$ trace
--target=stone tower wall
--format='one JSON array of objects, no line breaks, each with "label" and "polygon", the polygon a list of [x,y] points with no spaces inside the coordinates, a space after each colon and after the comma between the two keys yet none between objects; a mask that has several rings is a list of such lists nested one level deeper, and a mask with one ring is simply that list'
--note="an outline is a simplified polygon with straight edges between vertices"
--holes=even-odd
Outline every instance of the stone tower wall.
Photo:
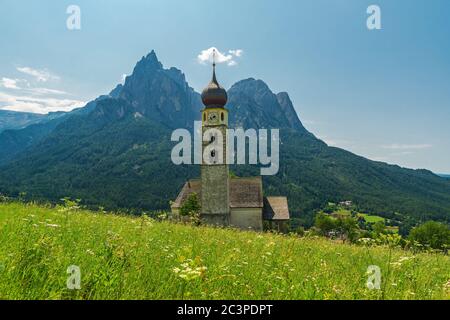
[{"label": "stone tower wall", "polygon": [[[230,223],[229,181],[229,169],[226,163],[226,150],[227,138],[226,131],[227,127],[226,124],[214,125],[203,124],[203,132],[211,128],[219,129],[222,133],[223,143],[223,158],[224,162],[221,164],[207,164],[203,163],[201,166],[201,180],[202,184],[201,201],[201,219],[208,224],[229,225]],[[203,142],[203,150],[210,142]]]}]

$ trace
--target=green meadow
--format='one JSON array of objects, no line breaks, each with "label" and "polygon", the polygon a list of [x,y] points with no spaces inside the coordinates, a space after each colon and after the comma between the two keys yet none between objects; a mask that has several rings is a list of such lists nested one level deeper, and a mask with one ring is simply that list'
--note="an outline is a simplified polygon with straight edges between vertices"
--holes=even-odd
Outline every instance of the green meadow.
[{"label": "green meadow", "polygon": [[[134,217],[65,208],[15,203],[0,203],[0,299],[450,299],[450,257],[440,253],[415,253],[394,247],[351,245],[316,237],[303,237],[180,224],[167,221],[156,221],[145,216]],[[81,287],[77,290],[69,290],[66,285],[69,275],[66,270],[72,265],[79,266],[81,273]],[[367,289],[368,275],[367,270],[370,265],[380,266],[381,274],[381,289]]]},{"label": "green meadow", "polygon": [[358,216],[363,217],[366,222],[371,223],[381,222],[385,222],[386,219],[382,217],[374,215],[365,214],[361,213],[359,213]]}]

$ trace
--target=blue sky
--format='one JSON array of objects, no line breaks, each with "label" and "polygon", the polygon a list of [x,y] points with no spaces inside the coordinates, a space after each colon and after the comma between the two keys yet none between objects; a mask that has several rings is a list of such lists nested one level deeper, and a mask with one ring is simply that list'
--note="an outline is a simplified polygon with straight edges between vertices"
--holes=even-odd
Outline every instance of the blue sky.
[{"label": "blue sky", "polygon": [[[198,56],[202,50],[215,46],[222,52],[239,49],[244,53],[239,57],[233,56],[234,66],[223,63],[218,68],[219,81],[227,88],[240,79],[252,77],[264,80],[274,92],[287,91],[292,99],[300,118],[309,130],[330,144],[341,147],[369,158],[412,168],[425,168],[442,173],[450,173],[450,21],[450,0],[416,1],[399,0],[391,1],[340,0],[288,1],[241,0],[117,1],[112,0],[80,1],[50,1],[0,0],[0,108],[40,111],[67,110],[108,92],[121,80],[123,74],[129,74],[137,60],[154,49],[165,67],[175,66],[184,71],[191,86],[200,91],[210,78],[210,66],[198,63]],[[382,29],[369,31],[366,26],[367,6],[375,4],[381,8]],[[66,9],[73,3],[81,8],[81,30],[68,30]]]}]

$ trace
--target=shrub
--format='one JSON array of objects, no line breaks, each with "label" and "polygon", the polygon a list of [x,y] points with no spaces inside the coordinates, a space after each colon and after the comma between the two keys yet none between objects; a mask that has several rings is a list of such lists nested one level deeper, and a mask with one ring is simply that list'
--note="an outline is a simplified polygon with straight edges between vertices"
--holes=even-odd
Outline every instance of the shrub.
[{"label": "shrub", "polygon": [[384,234],[388,233],[384,222],[382,221],[378,221],[372,225],[373,235],[375,237],[376,237],[380,234]]},{"label": "shrub", "polygon": [[319,230],[320,234],[325,236],[329,234],[329,233],[337,228],[337,222],[334,218],[327,215],[323,213],[318,213],[316,216],[314,226]]},{"label": "shrub", "polygon": [[445,224],[433,221],[429,221],[421,225],[412,229],[409,236],[410,241],[419,243],[420,245],[434,249],[442,250],[447,251],[450,246],[450,228]]},{"label": "shrub", "polygon": [[359,233],[358,222],[356,218],[348,217],[343,217],[335,218],[323,213],[318,213],[315,219],[315,226],[321,235],[328,236],[337,235],[341,237],[344,241],[347,240],[354,242],[357,240]]},{"label": "shrub", "polygon": [[80,203],[81,203],[81,199],[77,199],[73,200],[71,198],[67,197],[63,198],[61,200],[63,204],[57,206],[59,211],[63,212],[72,211],[76,211],[80,209],[81,208]]},{"label": "shrub", "polygon": [[197,193],[191,193],[186,200],[185,200],[180,208],[180,214],[183,216],[190,216],[201,213],[200,212],[201,208]]},{"label": "shrub", "polygon": [[301,237],[303,237],[305,235],[305,231],[304,227],[301,226],[297,227],[294,231],[294,233]]},{"label": "shrub", "polygon": [[359,230],[357,221],[355,218],[349,217],[346,217],[338,219],[337,223],[337,227],[339,231],[344,238],[345,239],[351,241],[349,242],[354,242],[357,240],[358,236],[358,230]]},{"label": "shrub", "polygon": [[337,210],[337,205],[334,203],[329,202],[324,208],[323,211],[324,212],[329,214],[332,213]]}]

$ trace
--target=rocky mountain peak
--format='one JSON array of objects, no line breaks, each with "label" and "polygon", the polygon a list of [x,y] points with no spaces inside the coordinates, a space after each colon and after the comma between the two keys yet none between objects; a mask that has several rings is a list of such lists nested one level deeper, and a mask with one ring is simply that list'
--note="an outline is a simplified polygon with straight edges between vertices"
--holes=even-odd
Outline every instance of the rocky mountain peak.
[{"label": "rocky mountain peak", "polygon": [[278,102],[284,113],[291,127],[298,130],[302,130],[306,131],[306,130],[303,126],[296,112],[292,102],[287,92],[281,92],[276,95]]},{"label": "rocky mountain peak", "polygon": [[284,92],[277,95],[273,93],[267,84],[261,80],[252,78],[248,78],[237,82],[230,88],[229,93],[230,99],[228,104],[230,109],[230,117],[232,122],[239,126],[251,128],[289,128],[302,131],[305,131],[296,113],[288,94]]},{"label": "rocky mountain peak", "polygon": [[188,86],[185,76],[179,69],[173,67],[166,70],[158,59],[153,49],[148,55],[143,57],[136,65],[131,75],[127,77],[123,87],[119,87],[113,90],[110,96],[124,100],[138,112],[143,116],[161,122],[170,127],[192,127],[194,119],[199,116],[197,104],[200,106],[198,95],[193,89]]},{"label": "rocky mountain peak", "polygon": [[[143,57],[136,65],[132,74],[126,78],[124,85],[119,85],[110,93],[109,97],[125,100],[137,112],[145,117],[161,122],[170,127],[177,127],[192,128],[194,120],[198,120],[202,106],[199,96],[188,84],[182,71],[174,67],[165,69],[153,49],[149,54]],[[301,131],[305,130],[298,117],[287,93],[275,94],[263,80],[253,78],[249,78],[237,82],[228,91],[230,99],[227,106],[230,110],[230,126],[235,127],[258,128],[288,128]],[[100,113],[108,112],[114,112],[111,108]]]},{"label": "rocky mountain peak", "polygon": [[230,89],[231,90],[248,91],[253,93],[254,92],[260,92],[271,93],[271,91],[267,84],[262,80],[258,79],[251,78],[247,78],[239,81],[234,84]]},{"label": "rocky mountain peak", "polygon": [[133,71],[133,74],[140,74],[149,72],[153,72],[156,70],[162,69],[163,67],[162,63],[159,61],[154,50],[152,50],[147,56],[143,56],[141,59],[136,65]]}]

